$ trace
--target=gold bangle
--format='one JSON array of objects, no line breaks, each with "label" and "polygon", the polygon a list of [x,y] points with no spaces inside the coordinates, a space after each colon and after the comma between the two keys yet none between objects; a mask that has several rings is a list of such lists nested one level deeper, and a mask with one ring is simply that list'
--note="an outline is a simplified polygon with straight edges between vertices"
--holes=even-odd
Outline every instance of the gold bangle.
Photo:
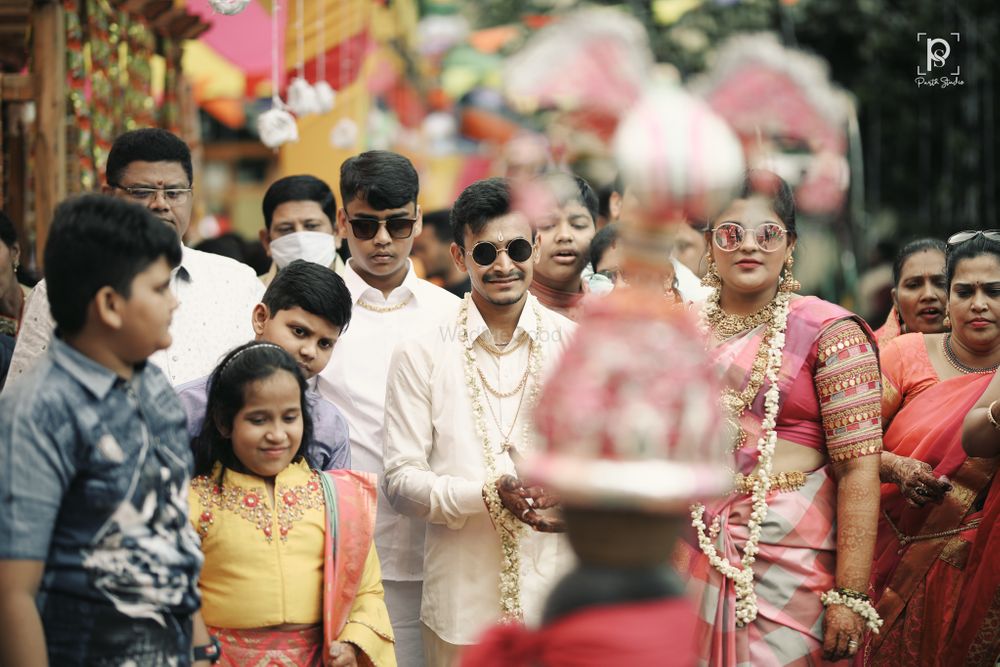
[{"label": "gold bangle", "polygon": [[995,430],[1000,431],[1000,424],[994,416],[993,410],[997,403],[1000,402],[1000,398],[990,403],[987,409],[987,417],[989,422]]}]

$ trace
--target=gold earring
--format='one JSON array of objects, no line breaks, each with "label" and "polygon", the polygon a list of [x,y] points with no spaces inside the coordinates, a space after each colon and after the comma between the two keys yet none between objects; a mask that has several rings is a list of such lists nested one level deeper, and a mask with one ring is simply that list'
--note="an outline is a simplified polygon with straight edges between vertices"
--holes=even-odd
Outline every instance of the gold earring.
[{"label": "gold earring", "polygon": [[790,254],[784,265],[785,269],[781,283],[779,285],[779,291],[791,293],[799,291],[801,288],[801,283],[795,279],[792,273],[792,268],[794,264],[794,259]]},{"label": "gold earring", "polygon": [[943,326],[945,329],[950,331],[951,327],[950,315],[949,315],[946,310],[946,314],[943,321]]},{"label": "gold earring", "polygon": [[708,262],[706,274],[701,279],[701,284],[706,287],[714,289],[721,288],[722,284],[721,278],[718,274],[714,260],[709,253],[707,256]]}]

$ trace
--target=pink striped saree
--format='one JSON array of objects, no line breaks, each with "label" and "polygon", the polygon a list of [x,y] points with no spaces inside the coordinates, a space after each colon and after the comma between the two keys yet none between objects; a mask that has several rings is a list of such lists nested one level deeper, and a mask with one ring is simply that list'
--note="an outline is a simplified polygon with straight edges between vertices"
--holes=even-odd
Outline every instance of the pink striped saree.
[{"label": "pink striped saree", "polygon": [[[827,465],[806,475],[805,484],[795,490],[772,490],[768,496],[768,512],[761,528],[760,549],[753,566],[759,616],[748,627],[737,628],[735,617],[736,592],[732,582],[714,569],[692,539],[682,560],[687,560],[688,587],[699,610],[697,637],[700,664],[715,667],[791,665],[813,665],[822,663],[823,608],[819,595],[833,587],[836,556],[836,486]],[[791,302],[779,381],[781,407],[800,373],[814,373],[813,364],[808,363],[819,335],[832,323],[855,316],[838,306],[807,296]],[[735,492],[727,498],[708,506],[704,523],[710,526],[717,516],[719,530],[715,540],[717,550],[734,564],[739,564],[741,551],[748,538],[747,525],[752,508],[749,494]],[[726,367],[727,383],[739,391],[749,382],[749,372],[764,332],[757,330],[724,342],[716,350],[716,359]],[[766,381],[739,423],[747,434],[746,443],[735,452],[735,470],[746,475],[752,473],[760,457],[756,447],[764,411],[764,396],[768,388]],[[865,332],[871,337],[870,329],[859,320]]]}]

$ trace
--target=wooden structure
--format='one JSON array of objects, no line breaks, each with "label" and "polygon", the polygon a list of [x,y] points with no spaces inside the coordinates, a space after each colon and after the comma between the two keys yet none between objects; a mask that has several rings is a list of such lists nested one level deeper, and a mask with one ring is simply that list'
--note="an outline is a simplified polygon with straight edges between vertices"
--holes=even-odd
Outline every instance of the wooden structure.
[{"label": "wooden structure", "polygon": [[[51,216],[57,203],[70,194],[98,188],[97,173],[102,170],[107,147],[115,134],[135,126],[161,125],[185,136],[196,130],[191,123],[183,124],[183,107],[194,104],[185,93],[180,71],[181,43],[206,31],[210,25],[170,0],[0,0],[0,205],[17,224],[24,257],[34,256],[38,270]],[[149,89],[149,56],[156,52],[167,60],[163,104],[155,109]],[[120,99],[136,95],[134,77],[145,75],[147,100],[140,100],[148,112],[140,118]],[[97,123],[98,107],[110,111],[111,123]],[[91,70],[102,70],[104,85]]]}]

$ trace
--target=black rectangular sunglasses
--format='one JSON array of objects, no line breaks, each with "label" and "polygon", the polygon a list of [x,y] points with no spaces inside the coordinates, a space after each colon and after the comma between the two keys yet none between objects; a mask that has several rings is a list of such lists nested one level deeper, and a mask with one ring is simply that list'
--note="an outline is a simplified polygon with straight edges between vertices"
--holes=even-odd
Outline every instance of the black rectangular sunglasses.
[{"label": "black rectangular sunglasses", "polygon": [[392,239],[405,239],[411,236],[416,222],[415,218],[364,219],[355,219],[347,218],[354,235],[358,240],[369,240],[375,237],[381,224],[385,224],[388,233]]}]

